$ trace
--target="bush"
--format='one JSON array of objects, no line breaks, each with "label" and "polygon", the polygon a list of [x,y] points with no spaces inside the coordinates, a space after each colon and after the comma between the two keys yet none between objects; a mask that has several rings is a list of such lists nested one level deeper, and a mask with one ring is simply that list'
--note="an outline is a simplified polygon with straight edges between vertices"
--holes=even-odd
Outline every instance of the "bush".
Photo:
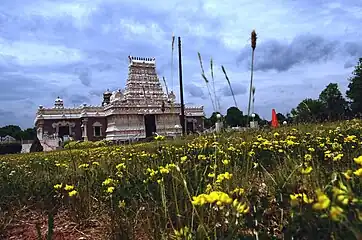
[{"label": "bush", "polygon": [[16,142],[12,142],[10,143],[0,143],[0,154],[11,154],[20,153],[22,149],[22,147],[21,143]]}]

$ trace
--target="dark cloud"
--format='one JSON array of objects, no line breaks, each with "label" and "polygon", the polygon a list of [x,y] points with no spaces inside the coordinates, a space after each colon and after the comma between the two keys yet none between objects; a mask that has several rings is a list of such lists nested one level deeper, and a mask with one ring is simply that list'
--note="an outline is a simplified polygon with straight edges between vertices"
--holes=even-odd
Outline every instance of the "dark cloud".
[{"label": "dark cloud", "polygon": [[[233,92],[235,96],[245,94],[247,91],[246,87],[244,85],[237,83],[233,83],[235,84],[231,84]],[[232,94],[229,86],[227,85],[226,85],[220,89],[221,95],[227,97],[232,96]]]},{"label": "dark cloud", "polygon": [[88,86],[87,87],[91,85],[92,75],[92,73],[90,69],[89,68],[85,68],[83,69],[76,69],[76,73],[77,71],[79,75],[78,77],[81,82],[84,86]]},{"label": "dark cloud", "polygon": [[[258,45],[255,51],[255,62],[254,69],[257,70],[265,71],[269,70],[286,71],[296,65],[304,63],[310,63],[328,60],[333,57],[337,50],[339,45],[337,41],[331,41],[319,36],[308,34],[300,35],[294,38],[292,42],[288,44],[275,40],[269,40]],[[248,46],[241,51],[241,53],[237,59],[237,62],[246,64],[248,67],[250,64],[250,47]]]},{"label": "dark cloud", "polygon": [[205,97],[205,95],[202,88],[197,86],[194,84],[190,83],[190,84],[185,85],[185,89],[188,94],[189,97],[199,98],[204,99]]},{"label": "dark cloud", "polygon": [[90,100],[87,96],[76,94],[70,96],[70,102],[75,105],[77,106],[81,104],[85,103],[89,104]]}]

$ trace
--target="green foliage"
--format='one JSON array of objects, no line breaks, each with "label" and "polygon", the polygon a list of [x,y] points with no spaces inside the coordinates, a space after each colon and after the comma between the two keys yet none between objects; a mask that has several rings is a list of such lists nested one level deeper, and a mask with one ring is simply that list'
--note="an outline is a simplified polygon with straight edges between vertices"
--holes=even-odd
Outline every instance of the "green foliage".
[{"label": "green foliage", "polygon": [[348,91],[347,89],[346,93],[347,97],[351,100],[351,105],[352,111],[356,114],[362,114],[362,58],[360,58],[352,74],[354,75],[349,79]]},{"label": "green foliage", "polygon": [[241,111],[236,107],[231,107],[227,110],[227,114],[225,118],[226,124],[231,127],[242,126],[244,122],[243,121],[243,112]]},{"label": "green foliage", "polygon": [[306,122],[304,123],[311,122],[317,122],[321,121],[323,115],[324,107],[323,103],[321,101],[312,99],[310,98],[306,98],[308,99],[304,99],[301,103],[300,102],[296,108],[291,110],[292,115],[296,122]]},{"label": "green foliage", "polygon": [[20,153],[22,149],[22,144],[17,142],[11,142],[9,143],[0,143],[0,155],[5,154],[11,154]]},{"label": "green foliage", "polygon": [[8,126],[1,127],[0,130],[0,136],[4,137],[4,136],[8,135],[13,137],[17,140],[32,140],[35,138],[36,134],[36,129],[34,128],[28,128],[24,130],[22,130],[19,126],[13,125],[6,125]]},{"label": "green foliage", "polygon": [[323,112],[328,119],[329,120],[333,121],[340,120],[344,119],[348,106],[346,101],[343,97],[342,94],[339,89],[337,83],[331,83],[320,93],[319,97],[319,101],[324,105],[324,109]]}]

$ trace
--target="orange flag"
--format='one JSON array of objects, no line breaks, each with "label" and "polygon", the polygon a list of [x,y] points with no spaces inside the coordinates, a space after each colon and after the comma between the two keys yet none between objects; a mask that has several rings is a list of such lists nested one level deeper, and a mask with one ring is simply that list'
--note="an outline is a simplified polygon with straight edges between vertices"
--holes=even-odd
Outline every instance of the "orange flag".
[{"label": "orange flag", "polygon": [[272,119],[271,126],[275,128],[278,127],[278,122],[277,115],[275,109],[272,109]]}]

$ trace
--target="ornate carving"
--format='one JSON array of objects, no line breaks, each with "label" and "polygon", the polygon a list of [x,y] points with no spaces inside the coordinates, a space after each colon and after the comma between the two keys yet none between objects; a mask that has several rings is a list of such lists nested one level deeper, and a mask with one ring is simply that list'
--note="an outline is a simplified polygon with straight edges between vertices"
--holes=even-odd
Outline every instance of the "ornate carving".
[{"label": "ornate carving", "polygon": [[52,124],[53,129],[54,128],[58,127],[62,127],[66,126],[75,127],[75,123],[74,122],[64,121],[58,121],[60,122],[56,122]]}]

